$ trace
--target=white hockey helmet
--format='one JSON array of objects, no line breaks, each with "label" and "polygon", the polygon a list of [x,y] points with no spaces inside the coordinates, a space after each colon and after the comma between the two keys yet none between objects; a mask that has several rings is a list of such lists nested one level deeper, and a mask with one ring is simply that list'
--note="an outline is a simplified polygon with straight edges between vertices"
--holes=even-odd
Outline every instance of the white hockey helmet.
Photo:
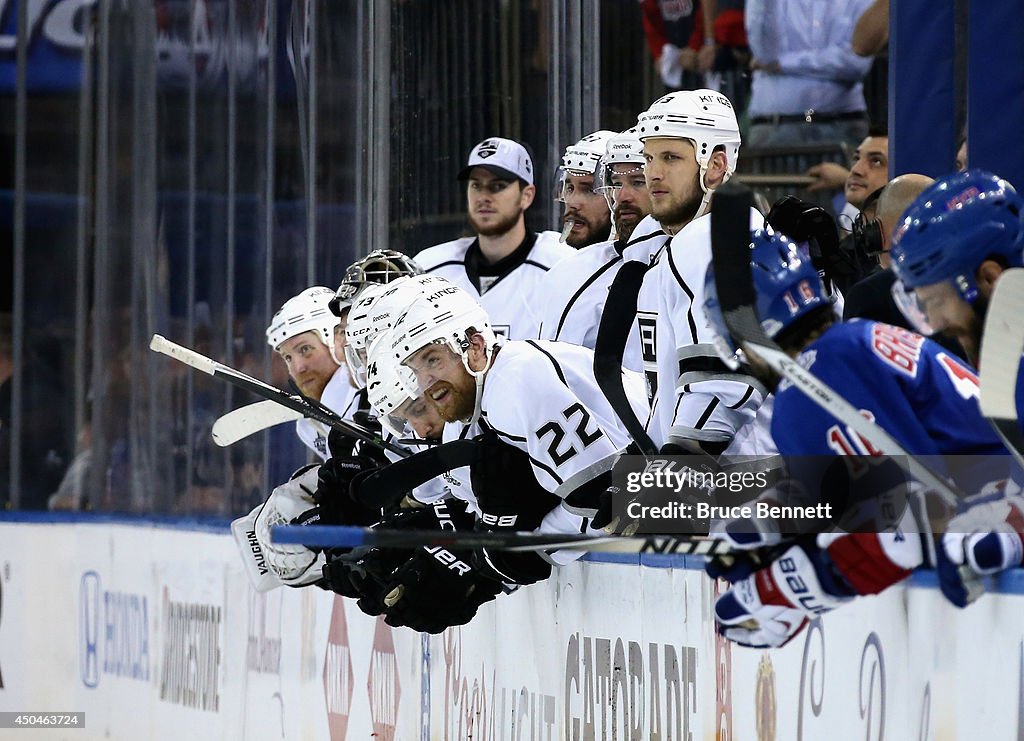
[{"label": "white hockey helmet", "polygon": [[315,286],[306,289],[297,295],[286,301],[274,315],[266,332],[267,343],[275,350],[285,341],[305,332],[313,331],[329,349],[334,360],[333,341],[334,330],[341,321],[331,312],[328,305],[335,293],[331,289],[321,286]]},{"label": "white hockey helmet", "polygon": [[[445,280],[443,285],[434,286],[419,297],[395,319],[391,336],[391,347],[396,359],[404,364],[416,353],[431,344],[443,344],[460,357],[467,372],[476,379],[477,393],[474,413],[466,422],[471,424],[479,418],[483,378],[489,368],[498,339],[492,328],[486,311],[469,293]],[[485,362],[483,370],[475,371],[470,367],[468,351],[471,345],[468,334],[469,329],[483,337],[485,349]],[[410,390],[410,396],[418,396],[427,389],[420,389],[418,384]]]},{"label": "white hockey helmet", "polygon": [[605,130],[600,130],[588,135],[566,148],[562,158],[562,163],[559,169],[556,184],[556,201],[564,202],[567,195],[566,189],[569,184],[568,175],[595,177],[595,186],[601,157],[604,155],[607,143],[616,133]]},{"label": "white hockey helmet", "polygon": [[385,429],[396,437],[406,436],[406,419],[398,413],[399,409],[415,398],[409,392],[415,385],[415,377],[411,369],[401,364],[391,350],[392,334],[389,330],[378,334],[370,341],[367,354],[366,385],[368,401],[372,408],[378,413],[380,422]]},{"label": "white hockey helmet", "polygon": [[704,176],[713,153],[717,147],[723,146],[726,158],[726,181],[736,170],[741,139],[737,118],[731,101],[724,94],[708,89],[690,91],[676,91],[659,98],[644,112],[639,115],[637,126],[640,140],[659,138],[685,138],[693,143],[696,160],[701,169],[701,184],[704,188]]},{"label": "white hockey helmet", "polygon": [[594,190],[604,195],[610,209],[614,208],[614,195],[615,187],[612,183],[611,176],[615,171],[613,166],[624,164],[634,165],[634,168],[621,168],[618,174],[632,174],[643,173],[646,161],[644,157],[643,143],[640,139],[637,127],[632,127],[610,138],[607,143],[605,153],[601,158],[595,183]]},{"label": "white hockey helmet", "polygon": [[343,279],[329,305],[330,310],[336,315],[340,316],[343,310],[351,307],[354,299],[367,284],[387,284],[400,277],[422,274],[422,268],[411,258],[396,250],[375,250],[355,262],[346,269]]},{"label": "white hockey helmet", "polygon": [[387,284],[368,283],[355,298],[351,306],[345,332],[346,336],[345,359],[353,376],[359,386],[366,385],[367,348],[377,334],[391,329],[395,315],[403,310],[418,296],[432,285],[445,279],[433,275],[422,274],[402,277]]}]

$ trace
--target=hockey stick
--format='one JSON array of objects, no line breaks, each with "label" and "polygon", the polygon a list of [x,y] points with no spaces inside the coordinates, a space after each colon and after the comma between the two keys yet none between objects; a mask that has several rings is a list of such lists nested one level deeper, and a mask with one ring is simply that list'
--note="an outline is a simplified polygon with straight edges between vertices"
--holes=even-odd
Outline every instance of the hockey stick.
[{"label": "hockey stick", "polygon": [[372,432],[349,422],[322,405],[315,407],[296,397],[248,375],[211,359],[195,351],[168,340],[159,334],[154,334],[150,344],[151,349],[175,359],[189,366],[293,410],[308,418],[337,429],[350,436],[403,457],[409,456],[409,451],[385,440]]},{"label": "hockey stick", "polygon": [[222,447],[229,446],[251,435],[277,425],[304,418],[303,413],[281,405],[275,400],[263,400],[235,409],[223,415],[216,420],[212,429],[212,436],[215,443]]},{"label": "hockey stick", "polygon": [[853,430],[882,455],[890,456],[910,476],[938,494],[954,510],[963,494],[939,475],[913,457],[885,430],[865,417],[839,394],[787,355],[763,330],[756,311],[756,296],[751,273],[749,219],[752,197],[749,188],[730,181],[716,190],[711,217],[712,261],[715,273],[715,284],[725,323],[734,340],[748,353],[761,358],[774,372],[783,377],[836,419]]},{"label": "hockey stick", "polygon": [[273,542],[325,548],[356,547],[384,547],[399,548],[442,547],[454,550],[461,549],[495,548],[512,551],[574,550],[592,552],[648,553],[709,556],[733,551],[728,541],[704,536],[669,536],[665,535],[636,537],[606,536],[595,537],[570,534],[541,534],[521,532],[489,532],[438,530],[394,530],[339,526],[279,526],[272,529],[271,536]]},{"label": "hockey stick", "polygon": [[981,370],[979,403],[982,413],[988,418],[1009,448],[1015,452],[1019,461],[1024,453],[1024,440],[1018,422],[1016,406],[1016,391],[1024,347],[1024,269],[1009,269],[1000,276],[989,304],[982,339],[979,365]]}]

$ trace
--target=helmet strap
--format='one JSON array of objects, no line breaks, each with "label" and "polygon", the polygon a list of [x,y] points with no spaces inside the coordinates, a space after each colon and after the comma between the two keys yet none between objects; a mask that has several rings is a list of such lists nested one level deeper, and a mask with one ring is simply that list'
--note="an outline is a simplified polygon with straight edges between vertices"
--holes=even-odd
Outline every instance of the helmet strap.
[{"label": "helmet strap", "polygon": [[330,356],[335,363],[340,367],[344,365],[344,361],[337,357],[335,347],[333,341],[332,342],[326,343]]},{"label": "helmet strap", "polygon": [[[700,168],[699,182],[704,195],[701,202],[694,219],[698,218],[710,212],[710,199],[715,189],[708,187],[705,181],[708,170],[708,165],[698,163]],[[722,185],[730,179],[730,174],[727,169],[722,181]],[[696,144],[694,141],[694,146],[696,149]],[[708,162],[711,162],[709,157]]]},{"label": "helmet strap", "polygon": [[493,347],[485,347],[485,362],[482,369],[478,371],[474,371],[470,366],[469,361],[469,348],[461,352],[461,357],[463,365],[467,372],[474,378],[475,384],[475,388],[474,409],[472,415],[462,421],[468,425],[473,425],[479,420],[482,410],[482,401],[484,378],[490,367],[494,357]]}]

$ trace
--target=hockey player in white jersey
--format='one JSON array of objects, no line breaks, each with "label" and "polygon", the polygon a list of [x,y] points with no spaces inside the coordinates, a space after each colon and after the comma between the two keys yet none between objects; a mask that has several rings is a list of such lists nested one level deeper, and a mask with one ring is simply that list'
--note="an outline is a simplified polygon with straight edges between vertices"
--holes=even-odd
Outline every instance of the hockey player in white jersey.
[{"label": "hockey player in white jersey", "polygon": [[559,175],[560,188],[556,198],[564,205],[562,218],[564,242],[577,249],[608,240],[611,235],[610,209],[596,189],[599,162],[605,151],[608,140],[616,134],[612,131],[600,130],[585,136],[575,143],[567,147],[563,155]]},{"label": "hockey player in white jersey", "polygon": [[[716,353],[703,308],[704,277],[711,257],[709,213],[715,188],[728,180],[735,170],[740,146],[740,134],[733,106],[726,96],[711,90],[670,93],[652,104],[638,119],[638,127],[645,149],[647,178],[653,213],[674,236],[653,274],[658,297],[655,337],[657,366],[657,410],[648,431],[655,443],[671,450],[711,453],[768,454],[774,451],[765,425],[747,427],[736,445],[732,445],[739,430],[752,421],[767,393],[755,378],[729,370]],[[752,208],[750,216],[752,230],[763,226],[763,218]]]},{"label": "hockey player in white jersey", "polygon": [[[417,383],[416,394],[425,393],[449,425],[465,424],[471,433],[491,433],[494,440],[524,453],[541,490],[555,503],[540,520],[539,532],[586,532],[587,520],[611,482],[611,467],[630,439],[594,380],[592,351],[578,346],[532,340],[499,343],[485,311],[457,286],[451,286],[419,299],[395,321],[393,346],[396,357],[414,371]],[[482,551],[476,559],[503,581],[528,583],[548,577],[552,563],[564,563],[577,557],[559,552],[543,555]],[[501,481],[472,482],[483,522],[516,528],[519,518],[536,509],[536,499],[503,487]],[[636,414],[644,414],[646,403],[640,378],[635,376],[625,384]]]},{"label": "hockey player in white jersey", "polygon": [[426,273],[443,277],[467,291],[487,310],[493,321],[494,330],[512,339],[536,338],[539,326],[540,284],[545,273],[556,263],[574,253],[570,247],[560,243],[556,232],[528,233],[525,224],[524,213],[532,205],[536,192],[533,163],[525,148],[516,141],[492,136],[477,144],[470,153],[467,165],[459,174],[459,180],[466,183],[467,207],[469,224],[476,236],[458,239],[428,248],[415,257]]},{"label": "hockey player in white jersey", "polygon": [[[285,303],[274,317],[267,331],[268,342],[282,357],[299,393],[341,415],[345,419],[365,426],[369,419],[356,413],[367,411],[366,394],[354,383],[345,360],[344,328],[352,303],[365,288],[420,272],[416,263],[400,253],[388,250],[372,252],[349,266],[337,292],[323,287],[311,287]],[[375,469],[385,462],[381,453],[317,422],[304,418],[297,421],[297,436],[325,462],[322,466],[301,469],[289,481],[274,489],[265,503],[231,525],[240,545],[246,565],[259,589],[279,585],[302,586],[319,581],[323,556],[300,546],[280,546],[269,541],[269,528],[275,524],[285,524],[323,505],[314,495],[322,482],[347,482],[363,471]],[[371,510],[344,502],[334,502],[334,521],[350,524],[371,524],[378,516]],[[249,557],[251,541],[255,541],[269,568],[260,569]]]},{"label": "hockey player in white jersey", "polygon": [[[284,303],[274,315],[266,333],[268,343],[284,360],[290,377],[301,393],[350,419],[357,406],[357,390],[352,384],[342,358],[337,356],[335,349],[335,331],[341,320],[330,311],[329,305],[336,292],[320,285],[306,289]],[[320,423],[304,418],[296,421],[296,432],[302,442],[322,459],[329,458],[328,430]]]},{"label": "hockey player in white jersey", "polygon": [[[608,138],[597,161],[595,191],[603,196],[614,219],[614,239],[586,246],[551,269],[545,277],[542,291],[545,303],[539,338],[567,342],[594,349],[609,288],[623,263],[622,255],[629,237],[640,220],[650,213],[650,204],[643,172],[644,163],[642,145],[634,130],[629,130]],[[638,338],[634,337],[618,360],[620,367],[640,372],[643,368]]]}]

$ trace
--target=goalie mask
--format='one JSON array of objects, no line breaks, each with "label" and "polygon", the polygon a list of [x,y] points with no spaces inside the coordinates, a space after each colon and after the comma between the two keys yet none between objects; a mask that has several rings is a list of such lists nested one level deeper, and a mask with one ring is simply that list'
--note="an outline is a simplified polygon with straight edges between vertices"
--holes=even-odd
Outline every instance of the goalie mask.
[{"label": "goalie mask", "polygon": [[274,315],[266,332],[267,343],[276,351],[284,342],[303,333],[313,331],[328,348],[335,363],[341,366],[341,361],[335,356],[333,343],[334,331],[339,324],[339,318],[331,312],[328,305],[334,295],[331,289],[321,286],[315,286],[306,289],[284,303]]},{"label": "goalie mask", "polygon": [[339,317],[345,309],[350,307],[363,288],[372,284],[387,284],[401,277],[417,275],[423,272],[419,265],[411,258],[396,250],[376,250],[357,261],[347,268],[343,279],[329,305],[330,310]]},{"label": "goalie mask", "polygon": [[741,139],[738,123],[732,104],[726,96],[714,90],[703,89],[692,91],[678,91],[667,94],[653,103],[648,110],[639,115],[637,127],[641,141],[660,138],[682,138],[690,141],[694,148],[695,158],[700,169],[699,180],[704,197],[696,216],[707,213],[711,193],[706,184],[705,179],[712,155],[717,148],[721,147],[725,154],[726,166],[723,183],[730,178],[736,169]]},{"label": "goalie mask", "polygon": [[[467,292],[445,280],[444,285],[436,286],[419,297],[396,318],[392,335],[392,350],[396,360],[412,369],[415,375],[415,387],[409,390],[410,396],[417,397],[425,393],[437,405],[450,400],[438,399],[436,387],[445,386],[445,379],[438,376],[437,368],[454,360],[474,381],[474,396],[470,410],[460,417],[465,424],[474,424],[479,418],[484,376],[489,368],[498,342],[486,312]],[[473,369],[470,356],[473,345],[471,338],[478,335],[482,338],[484,358],[481,369]],[[431,349],[440,351],[432,354]]]}]

